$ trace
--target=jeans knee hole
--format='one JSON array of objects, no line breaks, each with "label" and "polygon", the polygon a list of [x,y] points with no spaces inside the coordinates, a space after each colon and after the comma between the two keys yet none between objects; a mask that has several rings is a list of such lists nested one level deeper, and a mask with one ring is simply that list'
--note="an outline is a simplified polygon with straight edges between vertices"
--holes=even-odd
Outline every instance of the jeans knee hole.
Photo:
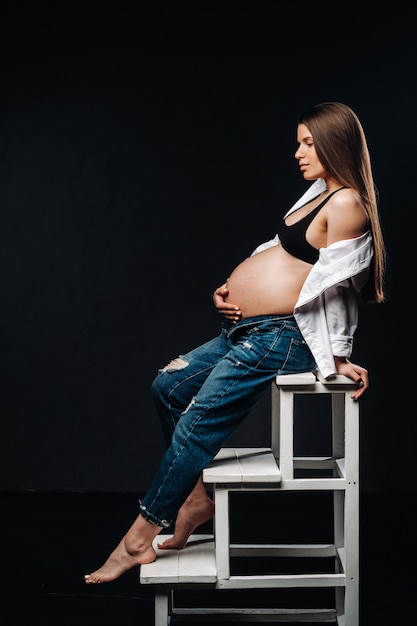
[{"label": "jeans knee hole", "polygon": [[189,363],[183,359],[179,357],[174,359],[160,371],[165,372],[170,372],[183,369],[189,365]]}]

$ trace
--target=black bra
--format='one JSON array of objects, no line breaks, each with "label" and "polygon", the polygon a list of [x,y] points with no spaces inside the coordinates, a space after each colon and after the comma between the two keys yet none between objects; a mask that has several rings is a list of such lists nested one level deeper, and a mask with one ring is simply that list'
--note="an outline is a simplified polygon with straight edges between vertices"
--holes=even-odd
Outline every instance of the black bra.
[{"label": "black bra", "polygon": [[321,209],[336,192],[347,187],[341,187],[330,194],[313,210],[295,223],[291,225],[286,225],[284,218],[278,225],[278,236],[283,247],[288,253],[297,258],[310,264],[316,263],[319,257],[319,250],[313,247],[306,239],[306,232],[310,224]]}]

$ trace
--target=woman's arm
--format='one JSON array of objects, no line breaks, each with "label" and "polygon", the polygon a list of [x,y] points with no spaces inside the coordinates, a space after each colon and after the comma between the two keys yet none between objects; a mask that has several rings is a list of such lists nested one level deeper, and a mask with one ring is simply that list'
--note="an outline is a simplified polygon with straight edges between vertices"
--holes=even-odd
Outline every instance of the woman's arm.
[{"label": "woman's arm", "polygon": [[[363,234],[367,227],[367,216],[359,197],[357,193],[352,190],[347,190],[343,193],[337,194],[328,209],[327,216],[327,246],[341,240],[355,238]],[[359,384],[359,388],[351,395],[352,399],[356,400],[360,398],[369,386],[369,374],[366,369],[349,361],[347,356],[334,356],[335,364],[338,374],[344,375],[350,378],[355,382]],[[343,312],[348,319],[349,317],[349,298],[343,298],[343,289],[340,289],[339,297],[345,304],[345,309]],[[342,313],[339,319],[339,325],[344,317]],[[330,333],[335,331],[333,329],[329,329]],[[347,328],[350,323],[346,323]],[[339,316],[342,312],[343,311],[339,311]]]},{"label": "woman's arm", "polygon": [[338,373],[334,359],[334,355],[345,360],[350,358],[353,346],[353,336],[357,327],[358,317],[358,294],[367,278],[372,258],[372,238],[368,230],[364,235],[343,242],[341,241],[320,250],[320,259],[313,267],[303,286],[299,299],[293,312],[300,329],[316,360],[317,365],[322,375],[326,378]]}]

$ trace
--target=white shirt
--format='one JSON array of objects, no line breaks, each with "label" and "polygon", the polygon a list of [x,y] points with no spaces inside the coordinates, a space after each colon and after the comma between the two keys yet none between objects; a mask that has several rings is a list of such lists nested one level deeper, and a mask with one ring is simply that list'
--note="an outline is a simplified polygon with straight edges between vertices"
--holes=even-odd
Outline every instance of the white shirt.
[{"label": "white shirt", "polygon": [[[337,373],[333,356],[349,357],[352,353],[354,333],[357,327],[358,317],[358,293],[366,282],[373,254],[372,237],[369,229],[362,236],[353,239],[338,241],[325,248],[320,248],[318,261],[314,264],[304,283],[294,309],[294,315],[300,330],[316,361],[317,366],[324,378],[328,378]],[[327,189],[324,180],[317,179],[287,213],[285,217]],[[254,254],[280,243],[277,234],[275,238],[257,247]]]}]

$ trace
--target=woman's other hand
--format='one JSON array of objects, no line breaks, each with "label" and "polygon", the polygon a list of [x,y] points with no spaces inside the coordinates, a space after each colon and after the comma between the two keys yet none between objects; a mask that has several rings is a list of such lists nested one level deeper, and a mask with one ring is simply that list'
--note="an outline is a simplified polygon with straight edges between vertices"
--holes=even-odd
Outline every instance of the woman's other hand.
[{"label": "woman's other hand", "polygon": [[369,387],[369,375],[368,370],[360,366],[350,362],[346,357],[334,357],[336,367],[338,374],[346,376],[350,378],[359,385],[358,389],[351,395],[351,399],[358,400]]}]

